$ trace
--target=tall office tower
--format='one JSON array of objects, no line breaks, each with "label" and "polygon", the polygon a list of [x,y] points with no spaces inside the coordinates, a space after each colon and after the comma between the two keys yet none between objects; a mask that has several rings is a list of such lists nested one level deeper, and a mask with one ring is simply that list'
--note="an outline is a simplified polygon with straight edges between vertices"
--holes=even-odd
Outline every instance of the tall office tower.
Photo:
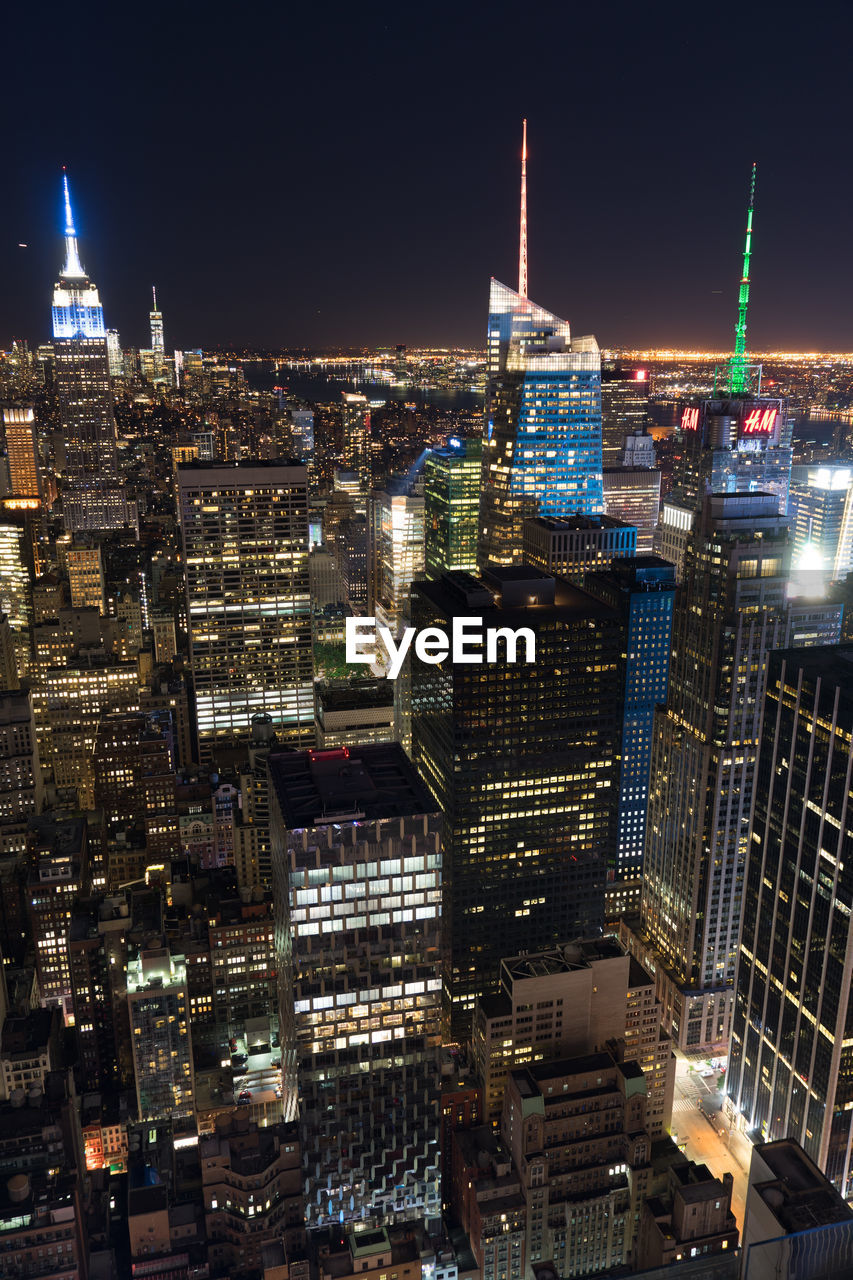
[{"label": "tall office tower", "polygon": [[374,1225],[440,1214],[439,1091],[442,824],[435,805],[399,744],[270,755],[269,759],[276,946],[282,1049],[282,1085],[285,1119],[295,1118],[298,1095],[301,1099],[302,1146],[305,1153],[306,1223],[312,1227],[357,1220]]},{"label": "tall office tower", "polygon": [[501,962],[501,991],[476,1003],[473,1036],[474,1062],[484,1090],[484,1116],[497,1125],[502,1113],[507,1074],[516,1067],[611,1049],[621,1060],[639,1063],[646,1079],[648,1132],[653,1139],[666,1135],[670,1126],[675,1078],[675,1060],[668,1035],[662,1030],[653,977],[610,936],[603,938],[576,941],[550,951],[524,954]]},{"label": "tall office tower", "polygon": [[10,628],[8,619],[5,614],[0,613],[0,691],[11,691],[18,690],[21,684],[18,672],[18,666],[13,633]]},{"label": "tall office tower", "polygon": [[39,463],[37,432],[34,410],[30,407],[4,409],[4,421],[12,497],[41,499],[42,487]]},{"label": "tall office tower", "polygon": [[603,473],[603,491],[604,509],[608,516],[635,526],[637,530],[637,554],[642,555],[652,554],[654,537],[659,518],[661,479],[661,472],[656,468],[622,466],[605,469]]},{"label": "tall office tower", "polygon": [[26,852],[28,820],[42,810],[44,794],[31,695],[25,692],[0,692],[0,856]]},{"label": "tall office tower", "polygon": [[445,448],[429,450],[424,463],[425,569],[427,578],[435,578],[446,572],[457,570],[476,573],[482,455],[482,440],[450,437]]},{"label": "tall office tower", "polygon": [[791,519],[793,536],[792,561],[792,579],[819,592],[832,580],[842,580],[853,568],[853,470],[848,466],[797,467],[792,474],[788,514]]},{"label": "tall office tower", "polygon": [[606,919],[615,920],[624,914],[636,915],[640,909],[655,709],[667,701],[673,615],[676,588],[674,567],[654,556],[639,556],[634,559],[615,560],[609,572],[590,573],[585,580],[586,590],[621,612],[627,637],[624,662],[623,719],[618,811],[617,846],[608,873],[605,903]]},{"label": "tall office tower", "polygon": [[642,1200],[641,1189],[650,1172],[651,1142],[646,1120],[647,1098],[646,1080],[635,1062],[617,1062],[611,1053],[601,1052],[550,1063],[539,1063],[513,1070],[508,1074],[502,1134],[520,1174],[528,1207],[527,1256],[532,1264],[547,1260],[558,1276],[584,1276],[626,1266],[633,1250]]},{"label": "tall office tower", "polygon": [[602,359],[601,372],[601,406],[603,467],[612,467],[622,465],[626,436],[645,429],[648,423],[648,411],[650,384],[649,371],[644,368],[624,364],[620,359]]},{"label": "tall office tower", "polygon": [[523,521],[523,544],[524,562],[583,587],[587,572],[609,569],[614,559],[632,557],[636,554],[637,527],[606,515],[576,515],[564,518],[536,517]]},{"label": "tall office tower", "polygon": [[665,1025],[682,1051],[724,1048],[729,1039],[734,974],[767,655],[784,638],[787,577],[787,528],[775,494],[731,495],[709,497],[686,549],[683,585],[674,614],[669,700],[655,715],[648,811],[641,927],[631,933],[623,923],[623,936],[658,976]]},{"label": "tall office tower", "polygon": [[90,892],[91,878],[86,817],[60,818],[41,815],[29,818],[27,838],[29,867],[28,888],[31,931],[36,951],[36,964],[42,1003],[60,1006],[67,1021],[73,1017],[72,992],[68,951],[68,936],[73,904],[76,898]]},{"label": "tall office tower", "polygon": [[661,504],[658,525],[653,538],[654,553],[675,566],[676,574],[676,582],[681,585],[683,578],[685,553],[697,516],[696,509],[686,504],[666,500]]},{"label": "tall office tower", "polygon": [[593,336],[572,340],[569,324],[531,302],[528,296],[527,243],[526,124],[522,160],[518,293],[492,278],[490,290],[478,563],[515,564],[522,559],[522,520],[534,515],[563,516],[575,513],[593,514],[602,511],[601,374],[599,346]]},{"label": "tall office tower", "polygon": [[724,395],[685,404],[680,418],[681,448],[673,469],[672,501],[691,510],[700,508],[704,497],[711,493],[773,492],[776,496],[779,513],[784,515],[787,507],[792,455],[792,425],[788,422],[786,402],[782,399],[743,395]]},{"label": "tall office tower", "polygon": [[342,423],[342,451],[344,467],[358,476],[359,490],[364,499],[370,493],[372,473],[370,448],[371,422],[370,406],[366,397],[362,394],[350,393],[342,393],[341,419]]},{"label": "tall office tower", "polygon": [[424,574],[424,497],[407,492],[403,484],[372,492],[370,504],[369,613],[376,616],[378,625],[387,626],[397,637],[409,613],[410,593],[413,582]]},{"label": "tall office tower", "polygon": [[101,615],[106,614],[106,595],[101,548],[99,543],[81,543],[70,547],[66,550],[66,563],[68,572],[72,609],[90,608],[96,608]]},{"label": "tall office tower", "polygon": [[294,441],[298,449],[298,456],[309,466],[313,463],[315,450],[315,416],[313,408],[290,409],[290,417]]},{"label": "tall office tower", "polygon": [[107,329],[106,334],[108,361],[108,368],[110,379],[115,380],[124,377],[124,356],[121,348],[119,331],[115,329]]},{"label": "tall office tower", "polygon": [[219,749],[250,741],[252,717],[263,712],[271,717],[280,742],[296,745],[314,742],[313,680],[308,562],[307,473],[303,464],[246,462],[227,465],[195,462],[178,468],[191,665],[195,689],[200,764],[207,765]]},{"label": "tall office tower", "polygon": [[149,315],[152,352],[161,369],[165,360],[165,349],[163,315],[157,306],[156,287],[152,286],[152,295],[153,305]]},{"label": "tall office tower", "polygon": [[[595,936],[602,928],[606,861],[614,842],[622,709],[620,662],[625,633],[617,612],[574,586],[528,566],[488,570],[481,581],[459,572],[413,586],[411,619],[417,628],[467,626],[481,635],[480,662],[428,664],[412,658],[412,756],[445,818],[443,923],[446,934],[443,998],[445,1025],[454,1040],[468,1041],[475,998],[497,988],[501,961],[506,954],[550,947],[576,936]],[[509,661],[503,640],[495,644],[495,661],[482,662],[482,628],[530,629],[535,641],[535,659],[528,662],[524,635],[517,637],[516,661]]]},{"label": "tall office tower", "polygon": [[98,896],[77,899],[72,909],[68,938],[68,953],[76,1034],[83,1076],[88,1086],[113,1091],[119,1087],[119,1026],[125,1031],[126,1013],[122,1015],[120,996],[124,997],[126,972],[126,941],[130,920],[126,897],[122,894],[112,898]]},{"label": "tall office tower", "polygon": [[369,591],[369,526],[366,516],[356,515],[341,522],[335,537],[335,553],[341,577],[346,602],[353,613],[362,614],[367,611]]},{"label": "tall office tower", "polygon": [[139,1118],[142,1122],[192,1116],[194,1107],[194,1079],[185,957],[171,954],[167,945],[139,951],[127,967],[127,993]]},{"label": "tall office tower", "polygon": [[72,214],[67,177],[63,176],[66,258],[53,296],[53,328],[56,388],[65,443],[66,463],[62,500],[65,525],[68,530],[108,530],[126,526],[131,519],[119,470],[113,401],[103,309],[97,288],[81,266]]},{"label": "tall office tower", "polygon": [[686,403],[680,419],[682,446],[673,475],[672,499],[690,509],[699,509],[707,493],[773,492],[777,497],[779,513],[786,514],[792,457],[792,424],[788,423],[786,401],[760,395],[761,367],[747,364],[746,347],[746,319],[749,296],[752,226],[756,169],[753,165],[735,340],[735,351],[725,370],[716,372],[714,396]]},{"label": "tall office tower", "polygon": [[18,675],[23,677],[29,672],[31,663],[33,607],[32,597],[33,569],[32,544],[28,536],[25,518],[13,519],[12,513],[6,513],[0,524],[0,610],[7,618],[15,647]]},{"label": "tall office tower", "polygon": [[853,645],[782,651],[771,654],[768,671],[752,839],[748,858],[727,1093],[747,1129],[769,1140],[794,1137],[847,1199],[853,1192],[853,1110],[849,1107],[853,1057],[853,992],[849,974],[853,949],[853,832],[849,809],[853,760]]},{"label": "tall office tower", "polygon": [[488,369],[480,515],[479,561],[508,565],[520,562],[522,554],[522,524],[525,517],[599,513],[603,508],[600,403],[600,356],[594,337],[571,339],[569,324],[548,313],[497,281],[492,279],[489,309]]}]

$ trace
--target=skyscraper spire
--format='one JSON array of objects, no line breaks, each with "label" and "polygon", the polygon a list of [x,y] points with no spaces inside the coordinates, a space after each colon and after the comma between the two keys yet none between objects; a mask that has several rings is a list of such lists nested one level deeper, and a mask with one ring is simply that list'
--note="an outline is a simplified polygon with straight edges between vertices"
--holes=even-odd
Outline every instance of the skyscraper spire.
[{"label": "skyscraper spire", "polygon": [[731,373],[730,386],[732,395],[742,395],[747,391],[746,344],[746,320],[749,296],[750,275],[751,242],[756,172],[756,163],[752,167],[742,275],[740,284],[734,355],[731,362]]},{"label": "skyscraper spire", "polygon": [[77,279],[85,279],[86,275],[79,258],[76,233],[71,206],[67,174],[63,167],[63,188],[65,223],[64,234],[66,245],[66,258],[61,274],[64,278]]},{"label": "skyscraper spire", "polygon": [[153,312],[158,310],[157,306],[156,293],[156,286],[152,286],[153,308]]},{"label": "skyscraper spire", "polygon": [[519,282],[518,293],[521,298],[527,298],[528,280],[527,231],[527,188],[526,175],[527,153],[527,122],[525,117],[523,121],[523,138],[521,172],[520,234],[519,253]]}]

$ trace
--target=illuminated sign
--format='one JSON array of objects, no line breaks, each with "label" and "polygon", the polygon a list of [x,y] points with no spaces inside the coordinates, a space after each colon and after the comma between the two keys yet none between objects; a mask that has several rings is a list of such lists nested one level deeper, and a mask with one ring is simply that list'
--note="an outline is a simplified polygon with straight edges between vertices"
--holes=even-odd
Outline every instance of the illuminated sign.
[{"label": "illuminated sign", "polygon": [[772,434],[775,424],[777,413],[775,408],[762,409],[757,407],[751,410],[744,418],[741,425],[741,435],[768,435]]},{"label": "illuminated sign", "polygon": [[689,430],[693,431],[698,430],[699,412],[699,407],[687,407],[683,412],[680,425],[682,430]]},{"label": "illuminated sign", "polygon": [[637,369],[634,374],[634,380],[639,382],[646,381],[648,377],[648,371],[644,369]]}]

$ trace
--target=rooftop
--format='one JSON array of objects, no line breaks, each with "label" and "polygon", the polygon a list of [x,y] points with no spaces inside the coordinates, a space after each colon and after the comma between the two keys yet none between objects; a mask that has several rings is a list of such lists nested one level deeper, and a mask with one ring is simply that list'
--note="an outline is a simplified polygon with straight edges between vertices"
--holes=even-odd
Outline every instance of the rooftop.
[{"label": "rooftop", "polygon": [[298,828],[326,823],[336,818],[367,821],[436,812],[436,807],[400,743],[390,743],[322,751],[314,750],[272,754],[269,759],[270,776],[286,827]]}]

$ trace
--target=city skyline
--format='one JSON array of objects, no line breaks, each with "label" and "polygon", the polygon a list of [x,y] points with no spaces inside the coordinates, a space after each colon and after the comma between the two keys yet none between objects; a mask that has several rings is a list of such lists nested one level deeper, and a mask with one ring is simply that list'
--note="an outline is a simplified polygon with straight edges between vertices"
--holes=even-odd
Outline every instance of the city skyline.
[{"label": "city skyline", "polygon": [[[0,347],[21,335],[34,345],[46,337],[37,299],[49,290],[56,243],[55,173],[66,163],[74,183],[84,263],[102,284],[109,321],[130,344],[145,344],[151,285],[156,283],[173,344],[181,346],[480,343],[484,280],[515,278],[521,119],[528,118],[529,272],[532,293],[608,346],[707,346],[725,350],[733,337],[745,200],[751,163],[758,162],[749,345],[754,349],[853,349],[853,326],[847,317],[846,217],[850,181],[834,161],[843,139],[832,60],[845,41],[827,41],[821,28],[796,33],[797,94],[769,97],[761,68],[711,62],[719,92],[696,95],[693,74],[720,38],[689,15],[645,24],[626,14],[614,29],[585,14],[571,31],[591,52],[565,85],[560,60],[568,28],[555,18],[553,47],[514,75],[513,86],[482,128],[480,103],[490,70],[511,55],[510,31],[499,10],[485,31],[470,11],[454,17],[455,69],[445,94],[431,94],[432,78],[443,68],[440,13],[424,29],[406,14],[354,24],[342,11],[322,31],[322,61],[315,62],[321,31],[306,13],[289,17],[285,97],[277,99],[276,20],[262,42],[252,22],[225,42],[215,24],[186,26],[179,14],[166,47],[116,13],[99,23],[77,16],[78,37],[104,69],[100,95],[80,98],[59,120],[39,86],[40,69],[12,67],[6,88],[13,100],[27,100],[38,148],[13,135],[6,167],[17,197],[0,212],[0,256],[8,288],[0,322]],[[791,61],[794,37],[748,13],[738,21],[739,46],[762,49],[763,66]],[[561,121],[582,111],[594,130],[579,167]],[[143,86],[148,104],[147,124],[126,136],[125,122]],[[29,19],[18,13],[12,24],[24,41]],[[202,100],[209,109],[201,126],[194,112]],[[808,154],[808,178],[792,167]]]}]

